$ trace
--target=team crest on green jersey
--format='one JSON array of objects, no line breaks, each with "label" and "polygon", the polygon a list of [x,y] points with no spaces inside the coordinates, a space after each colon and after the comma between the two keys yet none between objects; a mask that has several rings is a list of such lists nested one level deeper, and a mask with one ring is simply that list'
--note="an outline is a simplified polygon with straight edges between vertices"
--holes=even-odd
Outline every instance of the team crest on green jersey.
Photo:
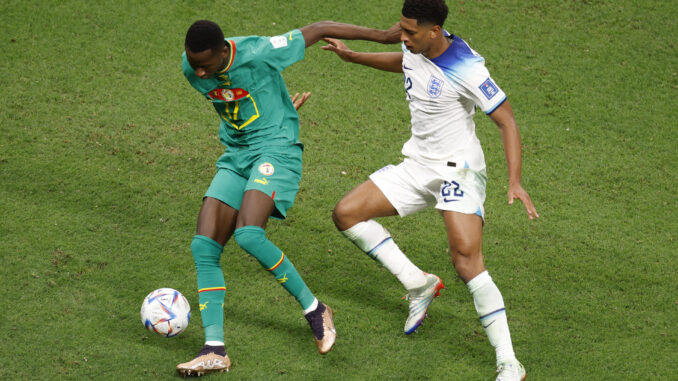
[{"label": "team crest on green jersey", "polygon": [[218,88],[209,92],[208,95],[213,101],[222,101],[227,102],[236,101],[246,97],[249,95],[249,92],[243,89],[238,89]]}]

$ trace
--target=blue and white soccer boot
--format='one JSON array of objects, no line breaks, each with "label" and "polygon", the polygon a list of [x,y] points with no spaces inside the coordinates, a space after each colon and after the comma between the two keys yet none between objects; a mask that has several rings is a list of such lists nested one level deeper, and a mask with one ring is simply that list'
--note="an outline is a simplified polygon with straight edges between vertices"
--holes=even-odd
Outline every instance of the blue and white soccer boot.
[{"label": "blue and white soccer boot", "polygon": [[410,290],[405,299],[409,301],[409,315],[405,324],[404,333],[408,335],[415,331],[422,323],[426,315],[427,309],[432,302],[434,297],[439,296],[440,290],[444,288],[444,286],[440,278],[433,274],[429,274],[425,273],[426,283],[421,287]]},{"label": "blue and white soccer boot", "polygon": [[505,362],[498,365],[497,370],[498,375],[495,381],[522,381],[526,379],[526,372],[524,366],[517,360]]}]

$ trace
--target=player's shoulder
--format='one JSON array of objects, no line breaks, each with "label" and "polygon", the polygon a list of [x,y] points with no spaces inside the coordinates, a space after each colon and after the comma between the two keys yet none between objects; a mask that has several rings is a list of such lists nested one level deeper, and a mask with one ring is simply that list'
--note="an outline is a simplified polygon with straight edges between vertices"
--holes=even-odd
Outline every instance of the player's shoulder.
[{"label": "player's shoulder", "polygon": [[476,65],[484,65],[485,60],[481,55],[470,47],[468,43],[461,38],[455,35],[451,35],[447,38],[451,39],[449,48],[442,54],[432,60],[435,63],[439,66],[450,68],[475,66]]},{"label": "player's shoulder", "polygon": [[253,35],[247,35],[249,36],[244,36],[226,37],[225,40],[236,44],[245,47],[243,46],[252,45],[258,43],[259,41],[262,37],[261,36]]},{"label": "player's shoulder", "polygon": [[463,82],[470,77],[483,76],[487,76],[487,70],[485,66],[485,60],[480,54],[470,47],[468,43],[461,38],[455,35],[449,35],[450,45],[444,53],[437,57],[430,60],[443,71],[447,77],[454,80]]},{"label": "player's shoulder", "polygon": [[292,41],[296,41],[300,38],[303,39],[303,36],[298,28],[279,35],[271,36],[265,36],[253,35],[237,37],[227,38],[234,42],[238,47],[244,51],[249,51],[254,53],[265,50],[275,49],[288,46]]}]

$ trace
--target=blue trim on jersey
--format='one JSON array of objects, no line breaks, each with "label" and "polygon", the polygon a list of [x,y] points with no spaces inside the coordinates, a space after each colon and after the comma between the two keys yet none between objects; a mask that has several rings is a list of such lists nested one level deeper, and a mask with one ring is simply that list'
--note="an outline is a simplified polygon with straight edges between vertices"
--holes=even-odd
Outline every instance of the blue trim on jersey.
[{"label": "blue trim on jersey", "polygon": [[484,63],[485,59],[481,56],[474,53],[473,51],[465,41],[456,35],[448,35],[453,38],[452,42],[445,52],[436,58],[430,60],[443,71],[448,78],[454,82],[456,82],[455,78],[463,78],[465,70],[472,67],[474,63]]},{"label": "blue trim on jersey", "polygon": [[495,106],[489,110],[485,112],[487,116],[491,114],[504,103],[507,99],[507,98],[508,97],[504,96],[501,102],[500,102]]}]

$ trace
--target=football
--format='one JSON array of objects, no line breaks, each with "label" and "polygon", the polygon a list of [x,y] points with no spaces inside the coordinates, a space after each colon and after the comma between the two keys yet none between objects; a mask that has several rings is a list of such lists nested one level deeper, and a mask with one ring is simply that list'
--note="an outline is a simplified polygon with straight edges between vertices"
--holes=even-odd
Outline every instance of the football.
[{"label": "football", "polygon": [[170,288],[161,288],[153,291],[145,297],[140,310],[141,320],[147,330],[168,338],[176,336],[185,330],[190,320],[190,305],[185,297],[177,290]]}]

